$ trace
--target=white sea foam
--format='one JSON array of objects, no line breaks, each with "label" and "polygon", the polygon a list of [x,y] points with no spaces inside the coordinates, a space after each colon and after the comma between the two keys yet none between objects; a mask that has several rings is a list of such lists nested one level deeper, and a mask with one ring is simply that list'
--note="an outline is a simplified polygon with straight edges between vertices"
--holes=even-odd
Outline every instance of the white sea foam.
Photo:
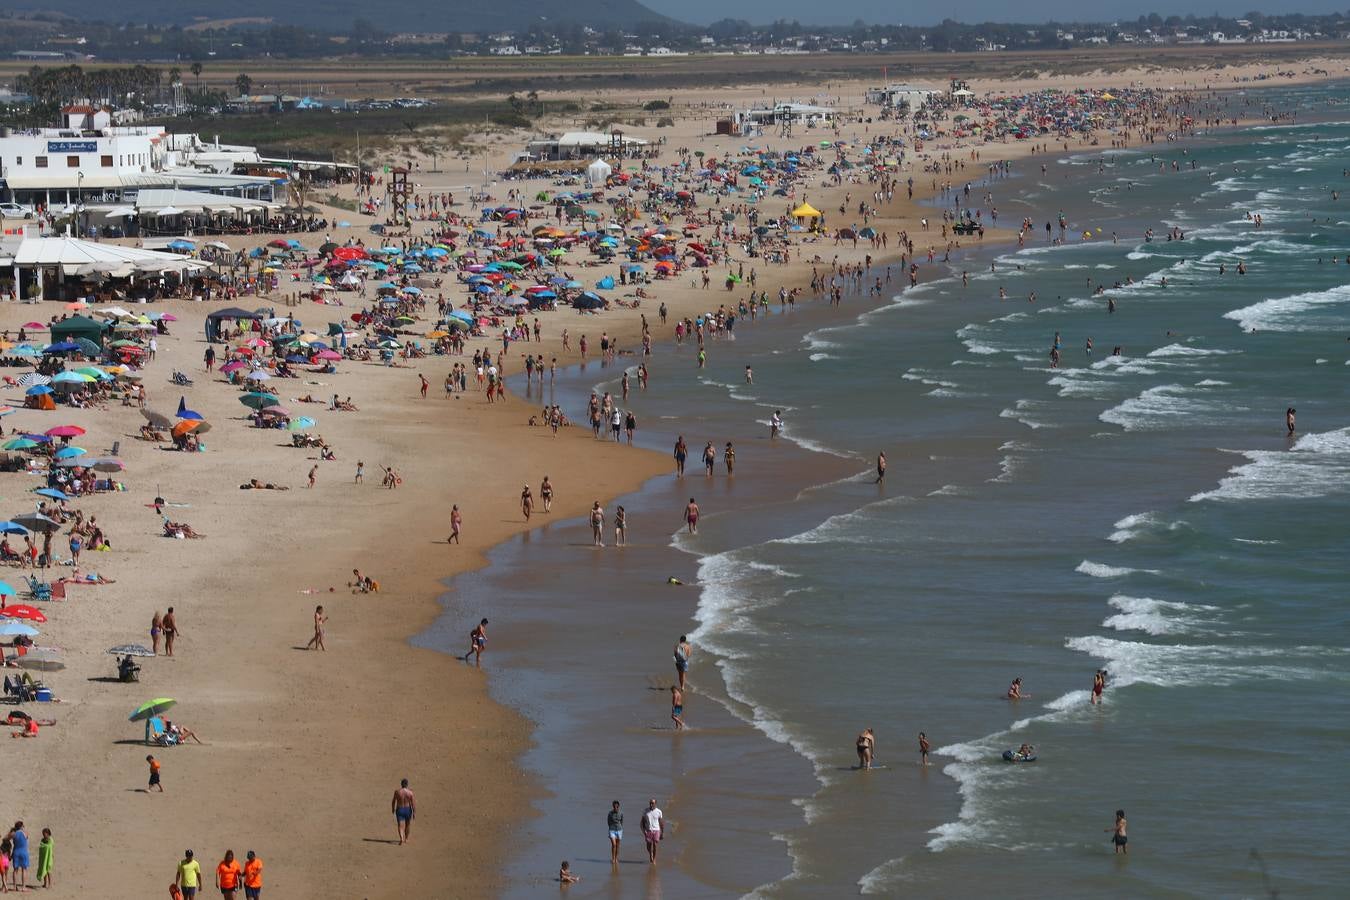
[{"label": "white sea foam", "polygon": [[1252,305],[1225,313],[1223,318],[1236,321],[1243,330],[1290,332],[1323,331],[1329,326],[1325,320],[1318,322],[1315,313],[1329,311],[1350,301],[1350,285],[1342,285],[1322,291],[1307,292],[1264,300]]},{"label": "white sea foam", "polygon": [[1117,578],[1139,573],[1154,575],[1160,574],[1159,570],[1124,567],[1115,567],[1084,559],[1073,571],[1097,578]]},{"label": "white sea foam", "polygon": [[821,352],[809,354],[809,361],[816,362],[826,360],[837,360],[841,358],[831,354]]},{"label": "white sea foam", "polygon": [[[1195,388],[1177,384],[1166,384],[1145,390],[1139,395],[1102,412],[1098,417],[1103,422],[1118,425],[1128,431],[1152,430],[1173,428],[1180,424],[1192,425],[1208,423],[1221,408]],[[1227,405],[1222,410],[1228,412],[1246,408]]]},{"label": "white sea foam", "polygon": [[1027,399],[1019,399],[1012,408],[1006,408],[1000,412],[1000,417],[1014,419],[1034,430],[1057,427],[1040,414],[1048,410],[1048,403]]},{"label": "white sea foam", "polygon": [[1344,658],[1350,649],[1324,646],[1268,647],[1235,644],[1213,645],[1158,644],[1125,640],[1094,635],[1066,639],[1065,646],[1102,660],[1109,673],[1108,687],[1118,689],[1137,683],[1163,687],[1194,686],[1226,686],[1252,680],[1318,680],[1328,676],[1327,658]]},{"label": "white sea foam", "polygon": [[1115,595],[1107,602],[1120,611],[1105,619],[1102,623],[1104,627],[1122,631],[1139,631],[1155,636],[1177,634],[1190,631],[1200,625],[1200,620],[1188,613],[1195,611],[1194,607],[1184,603],[1157,600],[1152,598]]},{"label": "white sea foam", "polygon": [[1312,498],[1345,492],[1350,486],[1350,427],[1334,431],[1306,434],[1286,451],[1249,451],[1242,453],[1248,462],[1232,468],[1216,489],[1192,495],[1191,502],[1206,501],[1267,500],[1281,498]]},{"label": "white sea foam", "polygon": [[978,355],[993,355],[1002,352],[1001,350],[978,341],[970,339],[965,339],[962,342],[970,353]]},{"label": "white sea foam", "polygon": [[1187,357],[1199,357],[1229,355],[1242,352],[1240,351],[1197,347],[1184,344],[1173,343],[1154,350],[1146,355],[1150,358]]}]

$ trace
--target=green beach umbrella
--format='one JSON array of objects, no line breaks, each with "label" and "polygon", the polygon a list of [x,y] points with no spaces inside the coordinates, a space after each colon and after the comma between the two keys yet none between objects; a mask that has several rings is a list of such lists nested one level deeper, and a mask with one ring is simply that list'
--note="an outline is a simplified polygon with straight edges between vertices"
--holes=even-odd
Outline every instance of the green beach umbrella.
[{"label": "green beach umbrella", "polygon": [[169,698],[158,698],[140,705],[129,717],[129,721],[143,721],[158,715],[176,705],[176,700]]}]

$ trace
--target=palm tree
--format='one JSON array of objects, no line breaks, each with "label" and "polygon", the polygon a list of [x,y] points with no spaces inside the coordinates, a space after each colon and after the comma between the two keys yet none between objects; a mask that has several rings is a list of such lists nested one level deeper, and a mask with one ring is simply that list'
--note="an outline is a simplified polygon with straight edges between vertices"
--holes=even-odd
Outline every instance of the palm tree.
[{"label": "palm tree", "polygon": [[198,92],[200,93],[201,89],[201,76],[203,69],[203,67],[200,61],[195,61],[190,65],[190,70],[196,79]]},{"label": "palm tree", "polygon": [[246,96],[250,94],[252,83],[251,78],[246,74],[240,73],[235,80],[235,84],[240,96]]}]

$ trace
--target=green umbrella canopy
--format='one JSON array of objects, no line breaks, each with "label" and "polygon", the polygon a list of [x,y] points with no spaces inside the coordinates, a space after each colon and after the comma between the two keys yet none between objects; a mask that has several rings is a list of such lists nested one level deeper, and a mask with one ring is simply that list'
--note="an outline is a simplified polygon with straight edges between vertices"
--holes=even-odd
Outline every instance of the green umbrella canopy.
[{"label": "green umbrella canopy", "polygon": [[129,721],[143,721],[166,711],[176,705],[176,700],[169,698],[157,698],[141,705],[129,717]]}]

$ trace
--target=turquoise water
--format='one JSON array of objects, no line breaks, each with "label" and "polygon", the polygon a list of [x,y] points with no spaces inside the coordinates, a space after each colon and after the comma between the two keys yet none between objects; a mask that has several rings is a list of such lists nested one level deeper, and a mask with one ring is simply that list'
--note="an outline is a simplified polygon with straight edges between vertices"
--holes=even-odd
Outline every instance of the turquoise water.
[{"label": "turquoise water", "polygon": [[[708,370],[695,374],[686,348],[658,361],[652,395],[635,399],[648,441],[664,449],[671,434],[739,442],[737,485],[710,489],[700,535],[646,558],[648,566],[697,575],[692,617],[699,690],[770,742],[758,770],[783,775],[740,782],[734,766],[712,765],[692,734],[663,761],[641,784],[669,782],[690,798],[743,790],[746,807],[775,793],[796,801],[791,813],[753,806],[776,839],[778,873],[749,885],[719,881],[692,847],[700,822],[684,812],[690,850],[671,896],[717,896],[757,887],[761,896],[1042,894],[1136,896],[1338,895],[1350,881],[1337,819],[1350,797],[1350,631],[1344,596],[1350,528],[1350,208],[1331,192],[1350,186],[1350,123],[1326,111],[1344,89],[1283,90],[1275,102],[1318,107],[1332,121],[1261,127],[1188,146],[1080,155],[996,187],[1005,217],[1070,215],[1070,234],[1102,228],[1100,240],[968,256],[969,287],[956,276],[928,282],[885,303],[850,299],[856,319],[805,312],[811,332],[777,321],[739,330],[735,346],[713,345]],[[853,735],[874,726],[884,770],[851,772]],[[1130,858],[1113,858],[1106,833],[1118,807],[1130,816]],[[782,408],[793,451],[765,447],[762,424]],[[613,574],[607,558],[546,587],[554,593]],[[614,756],[584,776],[588,792],[625,778]],[[537,760],[565,758],[569,741],[541,726]],[[998,754],[1025,741],[1039,748],[1037,764],[1006,765]],[[1110,672],[1104,705],[1087,703],[1095,669]],[[886,486],[874,485],[870,466],[879,448],[891,459]],[[929,770],[917,766],[918,731],[937,748]],[[537,544],[512,550],[527,567],[549,560]],[[656,655],[687,612],[665,613]],[[1031,696],[1014,706],[1002,694],[1017,675]],[[544,817],[581,799],[564,784]],[[1048,355],[1057,331],[1063,339],[1061,366],[1051,370]],[[569,606],[566,621],[587,627],[585,603]],[[1286,436],[1284,411],[1298,408],[1298,435]],[[594,717],[631,701],[616,691]],[[636,620],[620,640],[648,640]],[[501,689],[523,704],[527,682]],[[664,486],[656,493],[673,504],[682,489]],[[582,676],[555,665],[553,681]],[[724,851],[738,839],[718,831]]]}]

